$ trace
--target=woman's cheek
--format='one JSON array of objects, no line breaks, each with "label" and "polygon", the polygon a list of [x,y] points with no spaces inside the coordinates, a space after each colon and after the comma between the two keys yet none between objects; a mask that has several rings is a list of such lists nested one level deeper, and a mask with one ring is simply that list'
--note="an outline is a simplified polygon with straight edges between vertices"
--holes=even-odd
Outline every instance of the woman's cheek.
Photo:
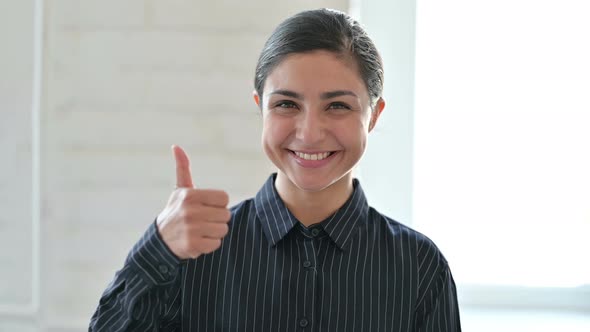
[{"label": "woman's cheek", "polygon": [[265,128],[268,134],[270,139],[275,142],[279,142],[283,140],[288,136],[292,129],[293,125],[292,126],[293,121],[289,118],[279,116],[275,114],[269,114],[265,122]]}]

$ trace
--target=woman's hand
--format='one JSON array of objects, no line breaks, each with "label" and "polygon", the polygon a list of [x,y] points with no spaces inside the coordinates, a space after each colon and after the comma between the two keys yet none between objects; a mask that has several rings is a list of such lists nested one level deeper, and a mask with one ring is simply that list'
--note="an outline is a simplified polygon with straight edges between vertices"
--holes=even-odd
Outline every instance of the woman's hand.
[{"label": "woman's hand", "polygon": [[172,147],[176,162],[176,169],[177,187],[172,193],[164,210],[158,215],[157,222],[158,231],[168,248],[180,259],[197,258],[202,254],[211,253],[220,247],[222,238],[228,233],[228,223],[231,217],[231,213],[227,207],[229,200],[228,195],[225,191],[206,189],[194,189],[192,180],[189,159],[183,149],[177,146]]}]

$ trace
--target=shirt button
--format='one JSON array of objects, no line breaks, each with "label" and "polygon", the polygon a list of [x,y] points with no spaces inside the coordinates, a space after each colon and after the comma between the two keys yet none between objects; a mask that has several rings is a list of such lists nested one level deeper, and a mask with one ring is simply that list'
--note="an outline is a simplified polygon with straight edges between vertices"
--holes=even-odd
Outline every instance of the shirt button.
[{"label": "shirt button", "polygon": [[302,318],[299,322],[300,327],[304,327],[303,328],[307,326],[309,323],[309,322],[306,318]]},{"label": "shirt button", "polygon": [[317,237],[319,235],[320,231],[318,228],[313,228],[311,231],[311,233],[313,237]]},{"label": "shirt button", "polygon": [[309,268],[311,266],[311,262],[309,261],[305,261],[304,260],[303,265],[305,268]]},{"label": "shirt button", "polygon": [[167,274],[169,272],[169,268],[165,265],[159,265],[158,267],[159,271],[163,274]]}]

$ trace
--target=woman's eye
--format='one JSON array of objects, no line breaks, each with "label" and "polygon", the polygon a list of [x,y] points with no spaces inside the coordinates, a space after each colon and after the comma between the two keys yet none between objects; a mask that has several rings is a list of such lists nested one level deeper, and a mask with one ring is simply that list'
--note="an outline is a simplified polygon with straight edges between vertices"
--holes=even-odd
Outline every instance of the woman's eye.
[{"label": "woman's eye", "polygon": [[334,102],[336,103],[332,103],[329,105],[329,109],[342,110],[348,110],[352,109],[346,104],[338,102]]},{"label": "woman's eye", "polygon": [[291,101],[281,101],[277,103],[276,102],[275,107],[284,108],[294,108],[298,106],[293,102]]}]

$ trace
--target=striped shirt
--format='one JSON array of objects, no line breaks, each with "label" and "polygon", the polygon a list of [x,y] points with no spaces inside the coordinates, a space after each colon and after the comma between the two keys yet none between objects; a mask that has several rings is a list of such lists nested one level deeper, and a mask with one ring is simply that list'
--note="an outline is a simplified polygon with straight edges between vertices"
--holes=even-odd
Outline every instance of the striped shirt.
[{"label": "striped shirt", "polygon": [[172,254],[160,237],[154,222],[130,253],[125,263],[103,294],[90,323],[89,331],[372,331],[425,331],[440,332],[461,330],[455,285],[446,260],[431,240],[419,233],[381,214],[369,206],[359,182],[355,178],[353,193],[346,203],[331,216],[320,223],[305,227],[287,209],[273,186],[276,175],[271,176],[254,198],[242,202],[231,208],[230,230],[219,249],[196,259],[180,260]]}]

